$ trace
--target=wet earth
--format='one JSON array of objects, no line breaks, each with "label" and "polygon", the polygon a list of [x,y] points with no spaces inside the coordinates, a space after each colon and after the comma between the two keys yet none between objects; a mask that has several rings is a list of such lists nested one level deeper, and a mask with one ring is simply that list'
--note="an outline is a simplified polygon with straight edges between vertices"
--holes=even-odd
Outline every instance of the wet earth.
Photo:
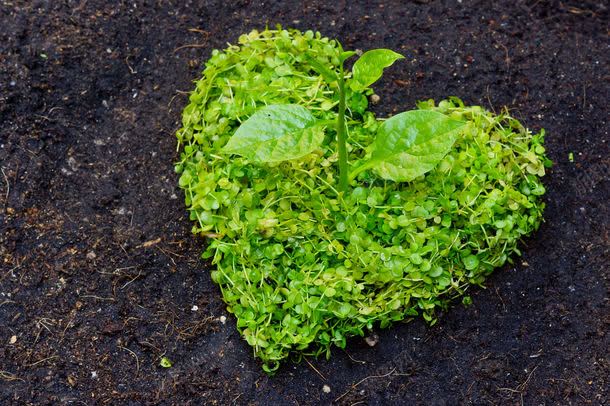
[{"label": "wet earth", "polygon": [[[331,404],[608,404],[610,380],[609,232],[608,59],[608,7],[604,1],[307,1],[114,1],[0,1],[0,400],[0,404]],[[419,319],[377,332],[377,344],[371,348],[361,337],[350,340],[345,351],[335,349],[330,360],[310,359],[284,365],[274,377],[265,376],[247,344],[241,339],[209,275],[209,265],[198,257],[206,241],[193,236],[173,167],[177,157],[175,135],[188,93],[212,50],[236,41],[241,32],[277,25],[316,30],[340,40],[346,49],[392,48],[408,58],[392,68],[375,89],[382,99],[376,110],[381,115],[412,108],[417,100],[457,95],[466,102],[497,110],[505,106],[532,130],[547,129],[546,150],[555,164],[545,178],[546,223],[522,245],[523,256],[494,273],[483,288],[471,289],[472,306],[455,305],[431,328]],[[162,356],[172,361],[170,368],[159,366]]]}]

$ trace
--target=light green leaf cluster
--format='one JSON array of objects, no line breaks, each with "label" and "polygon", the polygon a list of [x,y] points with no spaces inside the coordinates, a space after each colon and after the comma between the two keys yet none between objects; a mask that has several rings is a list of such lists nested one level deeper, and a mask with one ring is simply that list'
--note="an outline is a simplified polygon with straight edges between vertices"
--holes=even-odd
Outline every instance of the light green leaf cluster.
[{"label": "light green leaf cluster", "polygon": [[[373,168],[376,173],[384,179],[403,182],[410,181],[432,170],[449,151],[465,124],[449,118],[441,113],[429,111],[410,111],[401,113],[389,119],[380,128],[373,144],[371,157],[351,173],[351,178],[366,169]],[[239,127],[223,149],[225,153],[241,155],[255,162],[277,162],[299,158],[311,152],[321,144],[324,138],[322,130],[323,125],[305,108],[299,105],[278,104],[265,107],[255,113]],[[338,160],[340,176],[339,191],[346,194],[349,178],[347,156],[347,144],[345,132],[345,89],[344,70],[341,63],[338,75],[309,56],[307,62],[331,84],[338,83],[339,110],[336,121]],[[386,49],[378,49],[367,52],[357,60],[352,69],[351,89],[363,90],[379,79],[384,69],[403,56]],[[340,63],[356,53],[340,52]]]},{"label": "light green leaf cluster", "polygon": [[[536,229],[542,220],[544,188],[539,178],[544,174],[544,133],[532,134],[506,112],[496,115],[476,106],[466,107],[457,99],[421,102],[416,112],[382,121],[366,110],[366,95],[371,91],[347,89],[347,147],[350,165],[370,159],[377,163],[354,174],[351,192],[339,198],[336,148],[308,134],[294,159],[278,162],[257,162],[258,148],[281,149],[283,141],[269,137],[270,147],[248,144],[248,133],[235,133],[241,124],[268,106],[292,103],[306,108],[317,121],[335,120],[338,100],[334,89],[314,65],[321,64],[336,74],[343,52],[335,42],[312,32],[277,30],[250,33],[241,37],[238,44],[213,53],[183,113],[183,126],[177,133],[182,157],[176,167],[195,233],[210,238],[203,257],[213,260],[212,279],[219,285],[228,310],[234,314],[238,329],[270,372],[291,354],[330,354],[331,346],[346,347],[346,338],[419,315],[433,324],[436,312],[473,285],[481,285],[487,275],[519,253],[518,241]],[[424,175],[427,162],[417,162],[418,149],[433,141],[422,137],[421,127],[436,124],[447,139],[433,140],[441,159]],[[302,113],[299,126],[287,128],[288,132],[301,134],[310,128],[310,117]],[[423,168],[407,173],[395,170],[405,159]],[[226,154],[222,148],[244,150],[244,156]],[[334,128],[325,129],[329,141],[336,136]],[[373,150],[385,151],[383,160],[375,158]],[[387,182],[385,177],[400,178],[410,182]]]}]

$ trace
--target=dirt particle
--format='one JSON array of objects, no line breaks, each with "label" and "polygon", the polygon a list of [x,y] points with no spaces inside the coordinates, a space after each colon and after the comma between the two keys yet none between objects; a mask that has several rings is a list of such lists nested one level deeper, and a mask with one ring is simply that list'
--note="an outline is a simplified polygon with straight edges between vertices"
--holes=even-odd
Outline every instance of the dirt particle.
[{"label": "dirt particle", "polygon": [[69,157],[67,161],[67,162],[69,166],[72,171],[77,171],[78,169],[78,164],[75,158],[73,157]]},{"label": "dirt particle", "polygon": [[114,335],[122,331],[124,326],[120,323],[114,322],[108,322],[104,327],[102,331],[103,334],[108,335]]},{"label": "dirt particle", "polygon": [[365,341],[370,347],[374,347],[379,341],[379,337],[377,334],[373,333],[365,337]]}]

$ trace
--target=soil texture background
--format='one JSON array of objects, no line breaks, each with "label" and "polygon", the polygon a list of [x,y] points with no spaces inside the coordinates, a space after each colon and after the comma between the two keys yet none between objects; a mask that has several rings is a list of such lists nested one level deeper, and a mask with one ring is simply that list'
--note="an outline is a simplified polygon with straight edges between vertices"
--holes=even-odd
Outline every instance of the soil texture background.
[{"label": "soil texture background", "polygon": [[[604,1],[304,1],[2,1],[0,12],[0,404],[333,404],[608,404],[610,381],[609,241],[608,50],[608,7]],[[209,266],[198,257],[206,241],[193,236],[172,164],[177,160],[175,134],[190,90],[212,50],[236,41],[241,32],[277,25],[318,31],[340,40],[346,49],[391,48],[408,57],[391,68],[375,88],[382,101],[374,109],[382,116],[412,108],[417,100],[457,95],[467,103],[498,110],[505,106],[530,129],[547,129],[546,150],[555,164],[544,179],[547,188],[545,224],[522,245],[524,255],[496,272],[483,288],[471,289],[472,306],[456,305],[431,328],[419,319],[377,332],[379,342],[372,348],[361,337],[350,340],[345,351],[335,349],[331,359],[307,359],[298,364],[286,363],[273,378],[266,376],[237,331],[209,275]],[[171,369],[159,366],[161,356],[173,361]]]}]

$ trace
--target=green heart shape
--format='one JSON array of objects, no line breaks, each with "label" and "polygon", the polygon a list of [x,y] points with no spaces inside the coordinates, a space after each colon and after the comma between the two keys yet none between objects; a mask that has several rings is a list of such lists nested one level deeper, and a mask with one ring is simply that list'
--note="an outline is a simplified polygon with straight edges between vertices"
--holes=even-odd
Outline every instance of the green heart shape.
[{"label": "green heart shape", "polygon": [[[318,121],[329,122],[337,115],[333,89],[325,80],[339,64],[341,51],[335,42],[310,31],[304,32],[276,29],[242,35],[237,45],[213,52],[182,116],[182,127],[177,133],[181,155],[176,167],[195,234],[210,238],[204,254],[216,267],[211,276],[220,287],[228,311],[235,315],[239,331],[262,361],[264,370],[271,372],[291,353],[330,355],[331,346],[345,347],[347,338],[418,315],[434,324],[436,310],[444,308],[471,285],[480,285],[493,269],[503,265],[518,249],[518,241],[538,227],[542,219],[544,188],[539,178],[544,174],[544,133],[532,134],[506,112],[496,115],[476,106],[466,107],[457,99],[420,102],[418,109],[439,112],[468,124],[436,167],[408,183],[387,182],[374,171],[363,171],[352,183],[352,191],[340,199],[337,194],[336,152],[331,144],[312,138],[306,149],[287,162],[263,162],[221,153],[241,123],[265,105],[297,104],[308,109]],[[373,91],[359,88],[348,94],[349,161],[354,162],[366,155],[381,122],[366,107],[366,97]],[[327,136],[334,136],[332,128],[326,128]],[[297,131],[308,127],[310,117]]]}]

